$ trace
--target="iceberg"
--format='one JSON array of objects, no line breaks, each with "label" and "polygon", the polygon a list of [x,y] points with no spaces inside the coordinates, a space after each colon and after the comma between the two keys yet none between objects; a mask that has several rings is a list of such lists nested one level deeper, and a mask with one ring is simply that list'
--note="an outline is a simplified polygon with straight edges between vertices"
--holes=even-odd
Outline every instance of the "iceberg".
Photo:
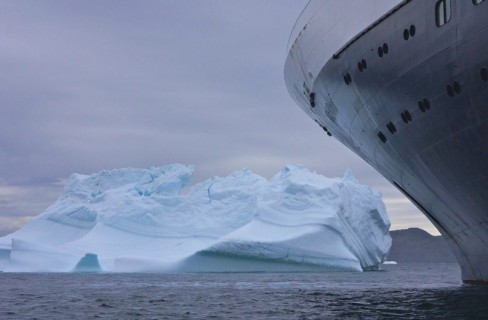
[{"label": "iceberg", "polygon": [[0,270],[7,272],[236,272],[273,271],[277,272],[300,271],[360,271],[377,269],[385,260],[391,245],[389,233],[390,222],[379,193],[359,183],[348,169],[342,178],[326,178],[299,166],[288,165],[272,178],[268,180],[247,170],[237,171],[225,177],[216,177],[193,185],[185,195],[182,190],[190,181],[195,167],[179,164],[174,164],[148,169],[124,169],[106,170],[90,175],[73,174],[59,198],[46,210],[21,229],[0,239]]}]

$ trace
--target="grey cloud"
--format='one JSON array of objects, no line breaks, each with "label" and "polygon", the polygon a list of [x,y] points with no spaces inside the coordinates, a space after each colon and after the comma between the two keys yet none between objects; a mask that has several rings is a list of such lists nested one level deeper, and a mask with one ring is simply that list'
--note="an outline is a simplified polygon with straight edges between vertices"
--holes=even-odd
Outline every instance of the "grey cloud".
[{"label": "grey cloud", "polygon": [[[4,71],[0,81],[0,177],[6,187],[18,186],[23,191],[14,196],[3,197],[0,206],[0,215],[31,216],[33,211],[40,212],[63,188],[58,182],[74,172],[87,173],[118,167],[146,167],[177,162],[197,165],[193,182],[247,168],[269,178],[287,163],[300,163],[309,169],[328,176],[341,176],[347,167],[351,167],[357,178],[363,183],[372,185],[389,198],[402,197],[381,176],[341,144],[330,138],[293,103],[286,90],[283,79],[283,70],[287,40],[296,18],[306,4],[307,0],[245,1],[210,0],[206,1],[177,0],[157,1],[23,1],[0,2],[0,67]],[[394,208],[390,213],[393,221],[406,212],[421,216],[416,209],[407,205]]]}]

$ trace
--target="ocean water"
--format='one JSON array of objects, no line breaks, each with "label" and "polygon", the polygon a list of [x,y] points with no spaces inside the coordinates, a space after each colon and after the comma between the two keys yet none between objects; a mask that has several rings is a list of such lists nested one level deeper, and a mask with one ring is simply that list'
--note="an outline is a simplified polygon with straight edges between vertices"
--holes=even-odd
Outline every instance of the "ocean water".
[{"label": "ocean water", "polygon": [[44,274],[0,273],[0,319],[231,319],[488,319],[488,286],[462,285],[459,268],[456,264],[400,264],[384,266],[382,271],[358,273],[220,273],[174,274]]}]

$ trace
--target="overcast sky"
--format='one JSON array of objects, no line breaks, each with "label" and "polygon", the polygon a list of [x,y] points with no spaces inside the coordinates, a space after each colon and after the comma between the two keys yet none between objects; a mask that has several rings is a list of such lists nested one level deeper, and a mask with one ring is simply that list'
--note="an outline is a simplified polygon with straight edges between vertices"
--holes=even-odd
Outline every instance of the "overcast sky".
[{"label": "overcast sky", "polygon": [[0,0],[0,151],[0,235],[13,231],[41,212],[57,198],[71,172],[89,174],[103,169],[157,166],[176,162],[197,165],[192,184],[217,175],[222,176],[245,167],[269,179],[286,164],[302,164],[311,170],[330,177],[342,176],[348,166],[359,181],[382,192],[394,230],[416,226],[437,234],[436,230],[418,210],[371,167],[335,140],[327,136],[290,98],[284,85],[283,72],[288,36],[307,0],[154,0],[134,1],[112,0],[94,1]]}]

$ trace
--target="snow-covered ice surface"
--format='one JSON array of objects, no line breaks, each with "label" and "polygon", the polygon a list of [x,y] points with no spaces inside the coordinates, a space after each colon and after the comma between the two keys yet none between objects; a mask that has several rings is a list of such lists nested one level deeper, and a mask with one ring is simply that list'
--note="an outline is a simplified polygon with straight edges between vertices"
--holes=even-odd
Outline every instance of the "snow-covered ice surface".
[{"label": "snow-covered ice surface", "polygon": [[376,269],[385,259],[391,245],[391,239],[388,232],[390,225],[380,194],[357,182],[349,171],[341,178],[330,179],[311,172],[300,166],[287,166],[269,181],[247,170],[237,171],[224,178],[216,177],[194,185],[186,196],[180,193],[193,175],[193,166],[174,164],[150,169],[119,169],[88,175],[73,174],[59,199],[45,211],[21,229],[0,239],[0,270],[8,272],[210,272],[245,271],[356,271]]}]

